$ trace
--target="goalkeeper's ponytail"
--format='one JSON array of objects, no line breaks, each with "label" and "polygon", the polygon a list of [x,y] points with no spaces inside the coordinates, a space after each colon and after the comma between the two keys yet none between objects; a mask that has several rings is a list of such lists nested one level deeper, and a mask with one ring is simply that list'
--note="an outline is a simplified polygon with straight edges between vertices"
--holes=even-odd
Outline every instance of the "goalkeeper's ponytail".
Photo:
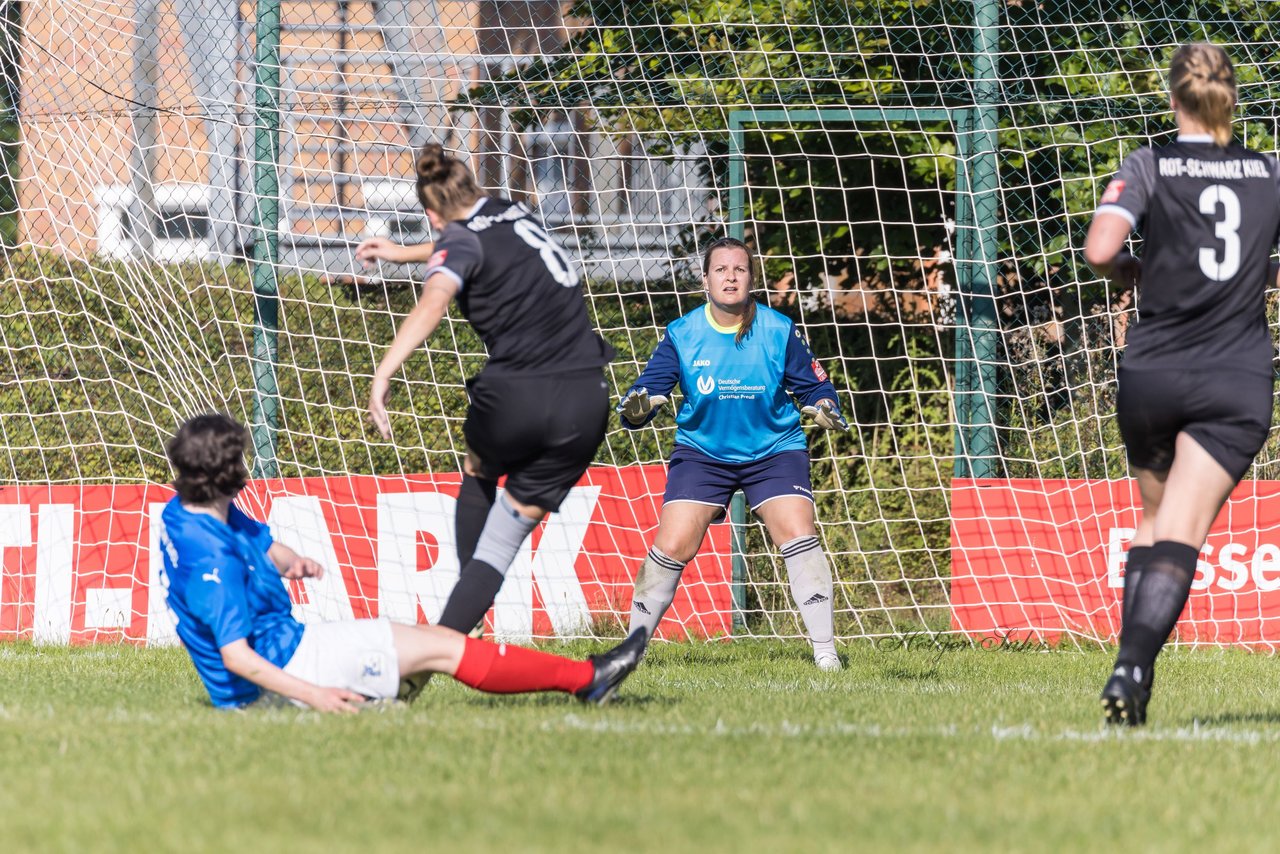
[{"label": "goalkeeper's ponytail", "polygon": [[705,248],[703,256],[703,272],[704,278],[709,274],[713,253],[720,249],[738,249],[746,253],[748,260],[748,274],[750,278],[748,285],[748,300],[743,312],[738,330],[735,336],[735,344],[739,345],[750,335],[756,315],[756,301],[750,297],[751,286],[754,282],[754,274],[753,270],[755,259],[753,252],[743,241],[730,237],[723,237],[714,241]]}]

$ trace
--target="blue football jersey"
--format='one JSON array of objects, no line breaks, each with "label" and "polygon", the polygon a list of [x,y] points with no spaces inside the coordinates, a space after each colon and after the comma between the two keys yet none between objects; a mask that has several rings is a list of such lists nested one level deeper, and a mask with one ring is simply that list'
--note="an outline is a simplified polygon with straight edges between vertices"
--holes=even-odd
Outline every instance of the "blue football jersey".
[{"label": "blue football jersey", "polygon": [[[720,327],[713,319],[706,304],[671,323],[640,376],[628,391],[644,388],[652,395],[669,395],[678,382],[684,399],[677,416],[676,444],[688,446],[716,460],[729,463],[753,462],[784,451],[808,448],[793,396],[803,407],[827,398],[838,405],[837,393],[790,317],[760,304],[750,333],[741,344],[735,342],[737,328]],[[633,428],[644,425],[632,425],[623,417],[623,427]]]},{"label": "blue football jersey", "polygon": [[267,526],[231,505],[228,524],[211,515],[187,510],[176,496],[163,509],[161,543],[168,604],[176,618],[176,630],[215,706],[236,707],[256,700],[262,689],[225,669],[219,648],[244,638],[255,651],[276,666],[285,667],[300,641],[305,627],[291,615],[291,601],[279,572],[266,554],[273,541]]}]

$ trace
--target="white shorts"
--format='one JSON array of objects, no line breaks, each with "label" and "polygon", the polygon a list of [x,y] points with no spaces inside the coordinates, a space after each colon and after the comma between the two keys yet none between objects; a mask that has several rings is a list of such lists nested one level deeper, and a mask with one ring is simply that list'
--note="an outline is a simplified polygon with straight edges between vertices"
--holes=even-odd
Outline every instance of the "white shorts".
[{"label": "white shorts", "polygon": [[307,625],[299,645],[283,670],[291,675],[323,687],[344,688],[373,699],[396,698],[400,682],[397,657],[390,620],[382,618],[341,621]]}]

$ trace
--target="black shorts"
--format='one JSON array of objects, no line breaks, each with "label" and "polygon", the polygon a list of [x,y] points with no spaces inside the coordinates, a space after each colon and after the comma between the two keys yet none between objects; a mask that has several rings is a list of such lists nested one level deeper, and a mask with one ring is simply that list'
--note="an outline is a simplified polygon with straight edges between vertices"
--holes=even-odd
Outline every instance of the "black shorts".
[{"label": "black shorts", "polygon": [[464,434],[469,450],[479,459],[481,477],[492,480],[507,476],[505,487],[516,501],[555,511],[588,467],[605,437],[609,414],[609,393],[602,369],[594,368],[585,371],[547,376],[509,375],[487,376],[483,373],[467,383],[471,403],[464,426]]},{"label": "black shorts", "polygon": [[1182,431],[1191,436],[1238,482],[1244,475],[1265,442],[1272,422],[1274,378],[1260,374],[1214,370],[1125,370],[1122,366],[1118,376],[1117,420],[1131,466],[1159,472],[1167,471],[1173,463],[1176,437]]}]

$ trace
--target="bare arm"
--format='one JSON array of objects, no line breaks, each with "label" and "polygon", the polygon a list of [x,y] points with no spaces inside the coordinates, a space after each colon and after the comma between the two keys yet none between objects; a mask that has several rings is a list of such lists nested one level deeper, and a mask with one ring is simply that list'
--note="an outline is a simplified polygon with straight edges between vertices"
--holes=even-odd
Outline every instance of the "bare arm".
[{"label": "bare arm", "polygon": [[424,285],[422,295],[413,309],[403,322],[375,372],[371,389],[369,405],[370,418],[385,440],[391,438],[390,424],[386,409],[386,403],[390,389],[390,379],[419,346],[432,335],[447,312],[448,306],[458,291],[458,285],[448,274],[438,272],[430,276]]},{"label": "bare arm", "polygon": [[305,704],[320,711],[353,713],[359,711],[359,706],[365,699],[358,694],[341,688],[325,688],[295,677],[269,662],[250,647],[246,638],[223,645],[220,649],[223,662],[227,670],[265,689]]},{"label": "bare arm", "polygon": [[424,263],[430,259],[434,249],[434,242],[418,244],[402,245],[383,237],[373,237],[362,241],[355,250],[355,256],[365,268],[378,261],[386,261],[392,263]]},{"label": "bare arm", "polygon": [[289,547],[278,541],[274,541],[266,554],[282,576],[289,579],[314,578],[323,578],[324,569],[322,565],[309,558],[302,557]]},{"label": "bare arm", "polygon": [[1084,250],[1085,259],[1100,276],[1110,278],[1125,289],[1137,285],[1141,270],[1139,262],[1123,248],[1131,230],[1130,222],[1122,216],[1112,213],[1099,213],[1093,221],[1086,238]]}]

